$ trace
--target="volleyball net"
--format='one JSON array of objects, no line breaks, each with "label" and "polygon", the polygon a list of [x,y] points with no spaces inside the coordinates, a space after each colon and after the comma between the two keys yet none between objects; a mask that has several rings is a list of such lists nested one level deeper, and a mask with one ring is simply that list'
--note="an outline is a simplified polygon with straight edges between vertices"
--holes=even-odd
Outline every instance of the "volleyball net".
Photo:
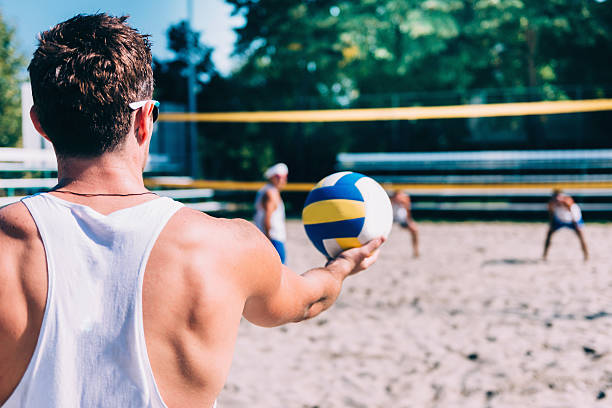
[{"label": "volleyball net", "polygon": [[270,123],[339,122],[355,122],[442,119],[473,118],[515,116],[563,114],[605,111],[612,110],[612,99],[593,99],[595,100],[551,101],[486,104],[443,106],[353,109],[305,110],[283,111],[188,113],[160,113],[159,121],[171,122],[261,123],[266,122]]},{"label": "volleyball net", "polygon": [[[420,106],[399,100],[394,104],[406,106],[385,108],[359,106],[349,109],[307,109],[185,113],[179,113],[180,106],[162,102],[162,112],[152,141],[149,165],[145,173],[145,184],[159,193],[182,201],[198,210],[249,216],[255,191],[263,186],[262,170],[274,162],[281,161],[290,164],[290,182],[285,188],[284,198],[295,215],[300,209],[306,194],[318,180],[336,171],[357,171],[374,178],[388,190],[406,190],[415,198],[413,208],[422,212],[443,210],[479,216],[486,210],[513,212],[518,211],[541,215],[551,189],[560,188],[575,196],[586,211],[599,212],[607,218],[612,212],[612,144],[610,140],[612,117],[612,97],[575,100],[452,105]],[[43,159],[26,154],[16,159],[14,149],[4,154],[0,151],[0,167],[5,177],[0,193],[8,204],[20,196],[49,188],[54,182],[43,178],[23,180],[24,177],[53,177],[51,152]],[[190,171],[188,129],[194,124],[202,143],[198,151],[204,154],[204,177],[185,176]]]},{"label": "volleyball net", "polygon": [[[160,117],[161,126],[185,126],[189,123],[196,123],[209,148],[224,144],[214,142],[236,136],[236,149],[261,149],[251,155],[290,163],[292,178],[302,182],[287,184],[286,191],[309,191],[317,179],[336,170],[352,170],[371,175],[389,188],[426,190],[457,189],[612,189],[612,144],[609,140],[612,98],[596,99],[432,106],[373,108],[181,113],[177,112],[161,112]],[[184,180],[174,183],[152,178],[147,181],[150,186],[186,187],[252,191],[260,188],[263,183],[259,175],[252,172],[242,181],[219,180],[219,173],[205,172],[206,179]],[[270,154],[256,142],[258,138],[269,138],[270,133],[275,135],[271,143],[281,147],[289,157]],[[221,151],[206,156],[205,160],[228,162],[236,159],[236,151]],[[324,160],[318,160],[317,150],[328,153]],[[358,150],[350,152],[351,144]],[[370,146],[373,150],[364,150],[364,146]]]}]

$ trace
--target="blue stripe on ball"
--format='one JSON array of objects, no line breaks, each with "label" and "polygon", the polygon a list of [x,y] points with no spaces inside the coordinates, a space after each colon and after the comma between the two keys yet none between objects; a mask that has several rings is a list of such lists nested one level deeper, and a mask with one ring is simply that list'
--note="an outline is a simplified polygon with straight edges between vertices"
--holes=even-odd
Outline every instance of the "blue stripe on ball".
[{"label": "blue stripe on ball", "polygon": [[337,238],[354,237],[358,236],[362,229],[365,221],[365,217],[352,219],[332,222],[316,224],[304,225],[308,236],[318,250],[327,255],[327,253],[323,244],[323,239]]},{"label": "blue stripe on ball", "polygon": [[347,185],[336,185],[332,186],[322,187],[314,189],[308,194],[304,207],[305,207],[314,202],[333,199],[343,199],[359,201],[363,202],[364,200],[362,195],[358,188],[356,188],[353,184]]},{"label": "blue stripe on ball", "polygon": [[367,177],[362,174],[353,172],[343,176],[339,179],[336,181],[335,185],[337,186],[341,184],[347,184],[354,185],[360,178]]}]

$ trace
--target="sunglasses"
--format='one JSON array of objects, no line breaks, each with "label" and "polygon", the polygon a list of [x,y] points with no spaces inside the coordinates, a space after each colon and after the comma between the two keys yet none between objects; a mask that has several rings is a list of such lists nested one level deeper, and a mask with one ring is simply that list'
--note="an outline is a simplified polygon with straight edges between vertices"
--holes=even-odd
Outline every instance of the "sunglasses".
[{"label": "sunglasses", "polygon": [[143,107],[146,103],[150,101],[153,102],[154,106],[152,114],[154,124],[157,120],[159,115],[159,110],[160,102],[155,100],[142,100],[144,101],[140,101],[129,103],[128,107],[129,106],[134,111],[139,109]]}]

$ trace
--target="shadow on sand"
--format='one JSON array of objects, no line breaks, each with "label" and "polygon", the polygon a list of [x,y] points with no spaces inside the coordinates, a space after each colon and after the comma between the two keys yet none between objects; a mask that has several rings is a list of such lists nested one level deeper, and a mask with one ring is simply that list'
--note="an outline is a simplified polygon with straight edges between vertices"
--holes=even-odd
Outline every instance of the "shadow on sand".
[{"label": "shadow on sand", "polygon": [[482,263],[481,266],[504,265],[518,265],[537,264],[543,261],[537,258],[526,258],[522,259],[512,258],[507,258],[505,259],[497,259],[487,260]]}]

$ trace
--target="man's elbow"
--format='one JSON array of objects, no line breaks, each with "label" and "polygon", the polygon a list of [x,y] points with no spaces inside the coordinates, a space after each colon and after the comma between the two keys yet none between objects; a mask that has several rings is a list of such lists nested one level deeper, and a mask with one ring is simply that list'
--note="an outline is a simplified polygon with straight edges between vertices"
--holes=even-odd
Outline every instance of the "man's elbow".
[{"label": "man's elbow", "polygon": [[255,316],[247,314],[248,313],[243,313],[243,317],[248,321],[256,326],[268,328],[277,327],[289,322],[286,318],[279,316],[271,314],[264,314],[266,315],[259,314]]},{"label": "man's elbow", "polygon": [[321,313],[329,308],[334,302],[334,301],[327,297],[322,297],[315,302],[310,304],[305,307],[302,315],[297,318],[294,322],[298,322],[311,319],[317,316]]}]

